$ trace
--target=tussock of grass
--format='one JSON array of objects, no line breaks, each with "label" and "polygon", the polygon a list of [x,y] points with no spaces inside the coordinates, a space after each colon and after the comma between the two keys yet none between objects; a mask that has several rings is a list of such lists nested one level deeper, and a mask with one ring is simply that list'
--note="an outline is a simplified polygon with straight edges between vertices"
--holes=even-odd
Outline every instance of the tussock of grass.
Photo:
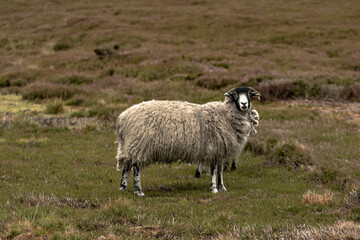
[{"label": "tussock of grass", "polygon": [[278,147],[271,153],[270,158],[267,164],[271,164],[275,166],[286,166],[295,169],[302,167],[310,166],[313,165],[311,158],[311,156],[300,148],[295,145],[291,143],[289,144],[284,144]]},{"label": "tussock of grass", "polygon": [[334,194],[331,192],[327,190],[323,193],[321,194],[314,191],[309,190],[303,195],[302,202],[304,204],[310,204],[314,203],[319,204],[324,204],[331,203],[333,200]]},{"label": "tussock of grass", "polygon": [[345,200],[345,202],[346,206],[351,208],[355,208],[360,206],[360,196],[359,191],[355,188],[353,188],[347,193],[344,200]]},{"label": "tussock of grass", "polygon": [[54,101],[47,103],[45,107],[44,113],[49,114],[56,114],[63,113],[64,111],[64,103],[60,100],[54,100]]}]

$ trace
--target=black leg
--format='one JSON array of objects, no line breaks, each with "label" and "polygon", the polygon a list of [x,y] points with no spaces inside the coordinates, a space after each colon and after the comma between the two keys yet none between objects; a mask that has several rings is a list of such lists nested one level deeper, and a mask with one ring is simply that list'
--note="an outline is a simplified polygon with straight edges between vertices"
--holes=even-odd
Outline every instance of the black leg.
[{"label": "black leg", "polygon": [[127,189],[128,183],[128,179],[129,173],[131,170],[131,166],[130,164],[123,169],[123,170],[121,182],[120,186],[120,190],[124,190]]},{"label": "black leg", "polygon": [[236,162],[235,158],[232,162],[231,171],[237,170],[236,169]]},{"label": "black leg", "polygon": [[144,193],[142,191],[140,177],[140,169],[137,164],[134,164],[133,168],[134,170],[134,193],[139,196],[144,196]]},{"label": "black leg", "polygon": [[229,161],[226,161],[223,167],[223,171],[227,171],[226,170],[229,166]]}]

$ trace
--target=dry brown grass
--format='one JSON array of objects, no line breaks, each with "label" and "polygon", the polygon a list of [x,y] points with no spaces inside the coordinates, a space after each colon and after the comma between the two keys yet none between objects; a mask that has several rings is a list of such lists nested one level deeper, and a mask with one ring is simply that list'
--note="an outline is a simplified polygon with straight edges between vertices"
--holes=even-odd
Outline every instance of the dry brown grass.
[{"label": "dry brown grass", "polygon": [[290,234],[290,238],[297,239],[326,239],[330,240],[339,239],[360,239],[360,224],[356,222],[350,221],[339,221],[334,224],[335,225],[329,226],[325,226],[317,228],[312,228],[301,230],[294,231],[294,233]]},{"label": "dry brown grass", "polygon": [[302,202],[304,204],[310,204],[314,203],[319,204],[324,204],[331,203],[333,200],[334,194],[327,190],[323,193],[321,194],[311,190],[309,190],[303,195]]},{"label": "dry brown grass", "polygon": [[144,235],[148,237],[150,236],[152,238],[165,238],[166,236],[169,232],[168,230],[163,228],[164,227],[153,225],[155,226],[141,226],[131,227],[129,230],[137,235],[143,236]]},{"label": "dry brown grass", "polygon": [[356,222],[350,221],[336,221],[333,225],[316,227],[302,226],[296,226],[292,227],[288,226],[284,226],[280,229],[274,229],[269,226],[267,227],[263,227],[257,230],[260,234],[260,238],[252,233],[257,229],[254,226],[236,227],[230,232],[226,234],[220,235],[217,239],[223,240],[246,239],[281,239],[304,240],[312,239],[315,240],[331,240],[356,239],[360,239],[360,224]]}]

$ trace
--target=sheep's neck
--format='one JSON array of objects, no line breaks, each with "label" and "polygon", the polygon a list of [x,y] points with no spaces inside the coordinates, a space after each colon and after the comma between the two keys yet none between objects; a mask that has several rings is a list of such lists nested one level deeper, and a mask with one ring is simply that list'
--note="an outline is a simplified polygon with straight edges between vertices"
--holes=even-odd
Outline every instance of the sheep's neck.
[{"label": "sheep's neck", "polygon": [[228,109],[227,109],[228,116],[227,114],[227,119],[232,129],[233,129],[236,134],[238,141],[244,141],[250,134],[251,130],[250,109],[246,111],[240,111],[233,106],[228,106],[230,105],[226,104]]}]

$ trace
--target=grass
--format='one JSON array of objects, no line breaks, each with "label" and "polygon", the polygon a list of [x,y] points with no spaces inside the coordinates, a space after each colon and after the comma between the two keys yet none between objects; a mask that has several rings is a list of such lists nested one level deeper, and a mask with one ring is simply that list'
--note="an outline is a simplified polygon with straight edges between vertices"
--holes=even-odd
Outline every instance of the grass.
[{"label": "grass", "polygon": [[64,105],[62,101],[58,99],[48,103],[45,108],[44,113],[49,114],[56,114],[63,113],[64,111]]},{"label": "grass", "polygon": [[[307,109],[310,116],[314,115],[313,128],[308,129],[309,125],[300,123],[308,121],[309,116],[305,115],[301,118],[276,120],[270,113],[281,111],[282,104],[270,104],[265,106],[257,105],[256,109],[264,115],[257,136],[258,141],[265,141],[271,149],[282,145],[285,140],[295,144],[282,149],[290,151],[304,148],[311,152],[314,158],[310,170],[306,166],[295,168],[267,163],[268,156],[272,151],[259,154],[245,153],[239,158],[237,171],[225,173],[225,182],[228,192],[212,195],[209,190],[210,175],[205,175],[198,179],[194,177],[196,167],[180,163],[169,165],[154,165],[145,169],[142,175],[145,198],[134,197],[131,177],[128,191],[122,192],[118,191],[121,172],[115,172],[115,132],[112,127],[73,129],[43,127],[39,125],[20,124],[2,129],[0,135],[2,141],[0,147],[0,170],[2,185],[0,197],[0,236],[16,236],[25,235],[83,239],[104,236],[108,238],[139,238],[141,235],[146,238],[156,237],[173,238],[201,238],[223,236],[273,236],[295,229],[305,223],[310,227],[330,226],[339,220],[358,221],[357,192],[353,189],[358,183],[358,168],[355,168],[359,154],[354,145],[359,141],[354,125],[331,119],[321,122],[322,116],[314,114],[308,106],[288,108],[289,115],[295,115]],[[326,167],[336,173],[335,181],[321,182],[314,178],[314,173]],[[347,174],[346,179],[348,187],[338,189],[336,181],[343,173]],[[337,166],[331,164],[339,162],[338,155],[342,155],[348,160]],[[330,140],[318,141],[324,132],[331,135]],[[337,127],[337,132],[329,133],[328,128]],[[297,129],[291,130],[288,125],[298,125]],[[286,137],[280,130],[289,129]],[[296,158],[286,160],[297,162]],[[274,128],[267,128],[269,123]],[[338,154],[333,156],[332,151]]]},{"label": "grass", "polygon": [[40,104],[36,104],[31,102],[22,101],[22,100],[21,96],[17,95],[0,95],[0,100],[2,104],[0,104],[0,113],[9,113],[20,114],[26,112],[42,112],[44,108],[44,106]]}]

